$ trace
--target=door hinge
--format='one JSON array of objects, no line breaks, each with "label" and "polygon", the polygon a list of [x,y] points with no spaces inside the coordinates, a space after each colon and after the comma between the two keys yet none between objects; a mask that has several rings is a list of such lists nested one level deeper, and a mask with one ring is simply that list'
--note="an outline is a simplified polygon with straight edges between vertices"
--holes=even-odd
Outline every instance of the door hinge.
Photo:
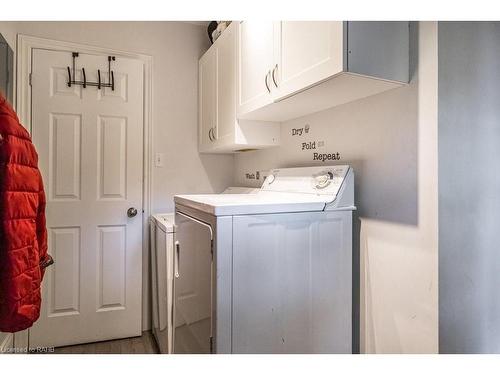
[{"label": "door hinge", "polygon": [[210,345],[210,354],[213,354],[214,352],[214,341],[212,336],[211,335],[209,339]]},{"label": "door hinge", "polygon": [[29,86],[32,86],[32,73],[29,73]]}]

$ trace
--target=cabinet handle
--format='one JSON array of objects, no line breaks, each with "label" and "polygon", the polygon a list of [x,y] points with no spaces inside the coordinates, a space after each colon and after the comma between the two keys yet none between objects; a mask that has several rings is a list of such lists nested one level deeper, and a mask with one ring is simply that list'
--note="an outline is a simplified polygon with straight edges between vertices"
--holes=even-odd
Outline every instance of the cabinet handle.
[{"label": "cabinet handle", "polygon": [[265,85],[269,93],[271,93],[271,91],[268,84],[268,77],[270,72],[269,70],[265,77]]},{"label": "cabinet handle", "polygon": [[276,87],[278,87],[278,85],[275,78],[275,73],[278,67],[278,64],[276,64],[272,72],[272,79]]},{"label": "cabinet handle", "polygon": [[212,141],[214,141],[213,134],[213,128],[210,128],[209,133],[208,133],[210,141],[214,142]]}]

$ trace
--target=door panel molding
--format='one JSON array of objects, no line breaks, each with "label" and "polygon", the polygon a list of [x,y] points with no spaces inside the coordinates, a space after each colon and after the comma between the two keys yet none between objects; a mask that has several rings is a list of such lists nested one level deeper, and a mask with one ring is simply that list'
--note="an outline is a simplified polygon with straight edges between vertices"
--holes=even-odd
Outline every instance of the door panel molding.
[{"label": "door panel molding", "polygon": [[[152,79],[153,57],[149,55],[101,47],[18,34],[17,39],[16,64],[15,105],[18,116],[31,135],[32,131],[32,92],[30,82],[30,76],[32,69],[32,55],[34,49],[44,49],[56,51],[65,51],[69,52],[76,51],[89,54],[112,54],[118,57],[134,59],[141,61],[144,67],[143,76],[143,175],[143,211],[142,230],[143,296],[147,296],[145,277],[148,273],[148,265],[147,258],[149,246],[148,221],[151,211],[152,185],[152,150],[151,146],[153,137],[152,124]],[[17,347],[25,347],[29,337],[29,329],[15,334],[13,343]],[[142,305],[142,330],[148,329],[150,325],[146,302]],[[117,100],[126,101],[121,91],[114,95],[108,92],[103,92],[103,100]],[[56,89],[57,95],[75,95],[79,92],[60,92]],[[127,85],[126,79],[118,79],[123,85]]]},{"label": "door panel molding", "polygon": [[[79,201],[81,190],[81,127],[82,119],[81,114],[67,114],[51,112],[49,116],[49,178],[50,182],[47,196],[49,201]],[[56,157],[59,152],[66,155],[72,152],[72,157],[61,160]]]},{"label": "door panel molding", "polygon": [[[80,314],[80,273],[81,251],[81,227],[67,226],[69,227],[53,227],[48,230],[51,251],[55,261],[53,272],[48,272],[45,276],[49,278],[47,285],[49,287],[48,294],[48,306],[49,308],[48,317],[75,315]],[[69,278],[72,283],[67,283]]]}]

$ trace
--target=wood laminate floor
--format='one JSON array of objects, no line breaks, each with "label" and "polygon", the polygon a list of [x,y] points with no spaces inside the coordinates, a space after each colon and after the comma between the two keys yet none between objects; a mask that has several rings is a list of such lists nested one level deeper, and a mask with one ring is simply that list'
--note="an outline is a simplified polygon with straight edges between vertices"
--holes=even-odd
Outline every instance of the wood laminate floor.
[{"label": "wood laminate floor", "polygon": [[77,345],[55,348],[55,354],[158,354],[159,352],[154,338],[151,331],[145,331],[142,336],[130,338]]}]

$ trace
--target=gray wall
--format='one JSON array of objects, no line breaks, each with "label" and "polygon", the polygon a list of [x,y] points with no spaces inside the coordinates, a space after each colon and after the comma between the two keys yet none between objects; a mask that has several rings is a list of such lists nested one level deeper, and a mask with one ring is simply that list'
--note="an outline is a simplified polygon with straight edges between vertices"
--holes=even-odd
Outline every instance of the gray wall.
[{"label": "gray wall", "polygon": [[440,353],[500,353],[500,248],[499,244],[500,220],[500,119],[500,22],[439,22],[439,43],[439,325]]}]

